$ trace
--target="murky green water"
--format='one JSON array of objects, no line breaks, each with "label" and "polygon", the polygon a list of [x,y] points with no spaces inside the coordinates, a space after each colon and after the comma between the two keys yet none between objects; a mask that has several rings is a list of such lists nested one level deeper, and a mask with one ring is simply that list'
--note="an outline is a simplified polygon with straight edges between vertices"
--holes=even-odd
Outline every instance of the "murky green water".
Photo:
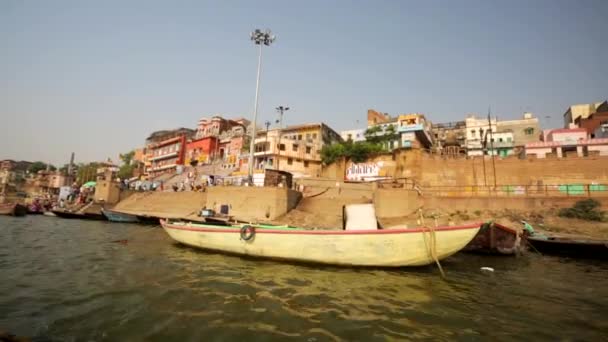
[{"label": "murky green water", "polygon": [[[39,340],[180,341],[293,339],[302,341],[353,340],[363,341],[425,338],[438,340],[599,340],[608,337],[608,264],[531,255],[517,259],[460,254],[443,262],[449,281],[442,281],[434,267],[392,270],[348,269],[290,264],[241,258],[204,252],[174,244],[160,228],[104,222],[94,222],[30,216],[25,218],[0,217],[0,329]],[[490,274],[480,272],[480,266],[494,267],[496,271]],[[111,243],[126,238],[127,244]]]}]

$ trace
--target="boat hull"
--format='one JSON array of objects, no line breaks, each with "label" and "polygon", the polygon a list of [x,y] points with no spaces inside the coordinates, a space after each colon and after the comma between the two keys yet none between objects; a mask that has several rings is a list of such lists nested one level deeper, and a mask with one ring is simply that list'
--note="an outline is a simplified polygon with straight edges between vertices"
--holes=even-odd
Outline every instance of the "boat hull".
[{"label": "boat hull", "polygon": [[532,237],[528,237],[528,242],[532,247],[532,249],[541,253],[551,255],[567,256],[569,257],[608,260],[608,241],[577,240],[573,239],[552,237],[548,238],[539,238],[531,236]]},{"label": "boat hull", "polygon": [[25,216],[27,213],[27,207],[19,204],[4,204],[0,205],[0,215],[8,215],[22,217],[20,216]]},{"label": "boat hull", "polygon": [[434,233],[427,228],[421,229],[401,229],[348,231],[340,230],[329,231],[256,228],[253,239],[246,241],[241,238],[240,227],[230,227],[183,223],[169,223],[161,221],[163,228],[175,240],[189,246],[241,255],[337,265],[391,267],[428,265],[434,262],[432,251],[432,235],[435,234],[435,254],[439,261],[459,251],[470,242],[479,230],[479,224],[456,227],[439,227],[434,229]]},{"label": "boat hull", "polygon": [[138,223],[139,221],[137,217],[137,216],[119,212],[111,210],[106,209],[102,209],[102,213],[108,220],[113,222],[130,223]]},{"label": "boat hull", "polygon": [[57,210],[50,211],[58,217],[68,219],[75,219],[96,220],[106,220],[106,217],[101,214],[89,213],[79,213]]},{"label": "boat hull", "polygon": [[484,224],[474,238],[463,250],[467,252],[487,254],[506,255],[514,255],[522,253],[522,246],[525,246],[526,236],[511,228],[495,223]]}]

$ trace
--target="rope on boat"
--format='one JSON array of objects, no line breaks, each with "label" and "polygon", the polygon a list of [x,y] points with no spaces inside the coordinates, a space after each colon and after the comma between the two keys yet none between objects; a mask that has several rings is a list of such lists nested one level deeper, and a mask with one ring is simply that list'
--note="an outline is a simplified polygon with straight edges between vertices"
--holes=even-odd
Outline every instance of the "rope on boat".
[{"label": "rope on boat", "polygon": [[423,231],[423,236],[426,248],[429,253],[437,265],[443,279],[447,279],[446,278],[445,274],[437,256],[436,243],[436,233],[435,228],[437,225],[437,220],[435,217],[435,227],[429,227],[425,225],[424,221],[424,217],[420,208],[419,213],[421,221],[422,227],[424,229],[428,229],[430,233],[430,247],[427,241],[426,235],[426,231]]}]

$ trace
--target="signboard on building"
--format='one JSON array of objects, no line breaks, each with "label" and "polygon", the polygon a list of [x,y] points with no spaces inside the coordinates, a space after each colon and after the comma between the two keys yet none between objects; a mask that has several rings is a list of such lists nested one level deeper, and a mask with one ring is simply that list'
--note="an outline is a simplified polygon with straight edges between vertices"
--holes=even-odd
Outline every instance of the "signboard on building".
[{"label": "signboard on building", "polygon": [[379,161],[380,162],[360,163],[352,163],[346,170],[346,179],[350,181],[368,181],[378,179],[380,176],[380,171],[385,162]]}]

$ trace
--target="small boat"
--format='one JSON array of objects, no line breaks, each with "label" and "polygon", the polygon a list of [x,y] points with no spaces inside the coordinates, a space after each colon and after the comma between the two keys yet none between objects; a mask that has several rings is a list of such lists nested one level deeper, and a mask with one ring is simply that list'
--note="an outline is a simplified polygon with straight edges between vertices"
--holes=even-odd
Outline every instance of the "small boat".
[{"label": "small boat", "polygon": [[242,255],[335,265],[387,267],[414,266],[427,265],[450,256],[464,248],[478,232],[481,224],[430,228],[396,229],[378,229],[374,227],[370,229],[342,230],[312,230],[283,226],[259,225],[238,225],[226,226],[177,221],[161,220],[161,225],[171,238],[183,244],[200,248]]},{"label": "small boat", "polygon": [[139,221],[136,215],[133,215],[120,212],[108,209],[102,209],[101,211],[104,216],[110,221],[114,222],[129,223],[135,223],[139,222]]},{"label": "small boat", "polygon": [[489,254],[510,255],[515,255],[521,253],[526,240],[526,235],[520,233],[516,230],[497,223],[491,222],[483,225],[473,240],[462,250],[468,252]]},{"label": "small boat", "polygon": [[27,207],[23,205],[19,204],[0,204],[0,215],[6,215],[15,216],[19,217],[24,216],[27,214]]},{"label": "small boat", "polygon": [[608,240],[594,240],[565,237],[537,235],[527,236],[527,240],[533,250],[537,251],[544,254],[565,256],[582,258],[603,259],[608,259]]},{"label": "small boat", "polygon": [[52,210],[51,212],[57,216],[61,218],[72,219],[98,220],[106,220],[105,216],[101,214],[91,213],[73,212],[62,210]]},{"label": "small boat", "polygon": [[57,217],[57,215],[50,211],[46,211],[42,214],[45,216],[53,217]]}]

